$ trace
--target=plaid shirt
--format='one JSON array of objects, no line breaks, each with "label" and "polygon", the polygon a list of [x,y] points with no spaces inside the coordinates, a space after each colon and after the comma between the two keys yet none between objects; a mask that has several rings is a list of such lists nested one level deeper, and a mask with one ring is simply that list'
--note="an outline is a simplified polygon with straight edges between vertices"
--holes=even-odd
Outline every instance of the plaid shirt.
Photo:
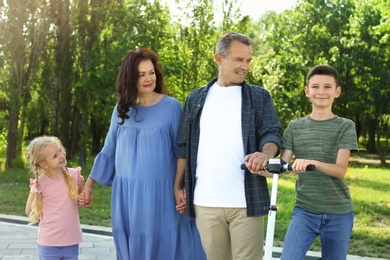
[{"label": "plaid shirt", "polygon": [[[258,151],[262,151],[263,145],[269,142],[275,143],[280,151],[280,146],[281,126],[271,99],[269,92],[262,88],[248,84],[244,81],[242,85],[242,135],[245,154],[249,154]],[[191,217],[195,217],[193,203],[197,159],[200,131],[200,119],[207,92],[217,79],[214,79],[205,86],[192,91],[186,100],[177,139],[179,150],[178,156],[186,159],[185,185],[187,202],[187,212]],[[247,216],[261,216],[267,214],[270,201],[266,178],[255,174],[251,174],[247,169],[245,172],[245,192],[247,208]]]}]

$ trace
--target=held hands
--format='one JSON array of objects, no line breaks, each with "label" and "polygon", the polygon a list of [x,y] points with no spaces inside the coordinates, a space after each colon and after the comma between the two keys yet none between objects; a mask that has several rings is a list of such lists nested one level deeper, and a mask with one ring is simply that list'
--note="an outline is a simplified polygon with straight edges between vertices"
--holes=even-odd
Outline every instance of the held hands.
[{"label": "held hands", "polygon": [[182,189],[176,189],[175,187],[174,192],[174,194],[176,202],[176,210],[179,211],[180,214],[186,214],[186,193],[184,188]]},{"label": "held hands", "polygon": [[83,207],[89,207],[92,202],[92,189],[88,187],[84,186],[83,190],[80,192],[78,200],[79,205]]}]

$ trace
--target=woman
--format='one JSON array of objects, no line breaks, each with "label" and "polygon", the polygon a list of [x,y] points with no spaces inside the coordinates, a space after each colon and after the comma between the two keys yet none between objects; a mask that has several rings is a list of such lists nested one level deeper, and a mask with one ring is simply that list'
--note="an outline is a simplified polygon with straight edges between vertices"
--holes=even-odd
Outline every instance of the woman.
[{"label": "woman", "polygon": [[182,110],[178,100],[167,95],[168,92],[164,84],[164,78],[158,57],[153,51],[145,49],[135,50],[127,54],[122,63],[117,79],[117,104],[112,114],[110,126],[103,148],[96,158],[93,167],[82,194],[85,198],[80,200],[80,204],[87,205],[91,202],[91,188],[95,181],[105,185],[112,185],[112,201],[111,209],[113,234],[117,252],[117,259],[205,259],[199,236],[194,220],[179,214],[175,209],[175,203],[173,189],[176,167],[176,137]]}]

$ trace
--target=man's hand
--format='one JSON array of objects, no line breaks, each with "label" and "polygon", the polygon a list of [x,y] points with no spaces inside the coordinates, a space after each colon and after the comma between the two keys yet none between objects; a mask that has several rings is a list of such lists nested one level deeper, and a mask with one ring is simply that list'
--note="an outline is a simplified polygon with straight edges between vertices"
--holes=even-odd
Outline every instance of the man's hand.
[{"label": "man's hand", "polygon": [[174,191],[175,198],[176,202],[176,210],[178,210],[180,214],[186,214],[186,196],[185,189],[179,189],[175,188]]},{"label": "man's hand", "polygon": [[252,173],[258,174],[264,176],[265,176],[266,172],[264,169],[267,166],[269,158],[268,155],[260,152],[254,152],[256,153],[249,154],[245,156],[244,161],[246,164],[247,169]]}]

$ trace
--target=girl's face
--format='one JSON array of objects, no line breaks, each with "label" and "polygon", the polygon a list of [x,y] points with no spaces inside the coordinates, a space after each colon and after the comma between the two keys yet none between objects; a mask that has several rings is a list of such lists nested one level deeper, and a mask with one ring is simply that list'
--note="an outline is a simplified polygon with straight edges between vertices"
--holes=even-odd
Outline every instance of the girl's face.
[{"label": "girl's face", "polygon": [[40,167],[44,168],[45,169],[56,169],[65,167],[67,165],[66,154],[63,148],[56,143],[52,142],[44,148],[43,152],[43,156],[44,160],[40,163]]},{"label": "girl's face", "polygon": [[138,94],[139,95],[148,94],[153,92],[156,86],[156,76],[154,68],[154,66],[151,60],[144,60],[139,63],[138,69],[139,77],[137,86]]}]

